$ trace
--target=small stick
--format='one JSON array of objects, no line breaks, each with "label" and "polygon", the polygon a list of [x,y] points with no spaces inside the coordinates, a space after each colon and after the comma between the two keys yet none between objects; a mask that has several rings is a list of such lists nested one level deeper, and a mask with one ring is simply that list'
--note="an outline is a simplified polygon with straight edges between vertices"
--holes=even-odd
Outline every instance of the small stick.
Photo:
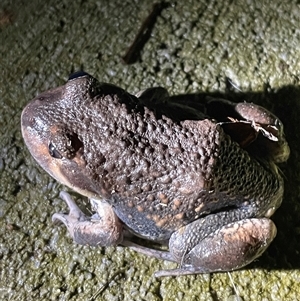
[{"label": "small stick", "polygon": [[108,288],[108,287],[112,281],[116,280],[117,276],[118,278],[124,274],[124,270],[122,269],[113,274],[113,276],[109,278],[109,280],[102,285],[97,291],[89,300],[89,301],[93,301],[96,300],[97,297],[101,294],[102,294],[103,291]]},{"label": "small stick", "polygon": [[131,64],[136,62],[139,56],[140,52],[149,38],[152,30],[153,28],[158,15],[161,13],[162,9],[166,7],[166,3],[162,2],[160,3],[156,3],[154,4],[151,12],[143,23],[140,29],[133,42],[122,59],[125,64]]}]

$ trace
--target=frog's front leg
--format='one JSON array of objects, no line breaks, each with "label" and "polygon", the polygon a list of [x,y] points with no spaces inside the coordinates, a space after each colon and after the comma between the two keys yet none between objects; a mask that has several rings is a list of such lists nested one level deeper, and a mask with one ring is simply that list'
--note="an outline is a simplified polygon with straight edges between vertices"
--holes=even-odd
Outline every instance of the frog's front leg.
[{"label": "frog's front leg", "polygon": [[52,218],[52,221],[59,221],[64,223],[73,239],[77,243],[82,245],[97,246],[110,246],[119,244],[123,239],[123,226],[121,222],[114,212],[112,207],[106,202],[102,200],[90,199],[93,210],[97,213],[90,217],[85,215],[76,204],[68,193],[61,191],[60,196],[67,204],[70,210],[69,214],[55,213]]},{"label": "frog's front leg", "polygon": [[199,241],[199,234],[203,223],[202,219],[197,220],[173,233],[169,242],[169,252],[154,250],[132,244],[131,242],[127,242],[126,245],[138,252],[161,259],[176,262],[180,264],[179,269],[157,271],[154,275],[158,277],[165,276],[174,276],[221,271],[231,271],[242,267],[248,264],[258,257],[264,252],[276,235],[276,228],[274,224],[270,219],[264,218],[252,218],[230,223],[211,233]]}]

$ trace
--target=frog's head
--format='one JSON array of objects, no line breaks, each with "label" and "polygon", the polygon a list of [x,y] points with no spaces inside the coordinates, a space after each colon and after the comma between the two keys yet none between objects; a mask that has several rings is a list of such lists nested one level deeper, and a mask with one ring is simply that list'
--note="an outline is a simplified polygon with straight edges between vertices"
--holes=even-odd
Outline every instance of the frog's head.
[{"label": "frog's head", "polygon": [[89,104],[96,101],[103,102],[107,101],[107,95],[122,95],[126,92],[120,88],[109,84],[100,83],[87,73],[80,72],[71,76],[66,84],[60,87],[44,92],[31,101],[23,110],[21,118],[21,125],[23,138],[30,152],[35,159],[50,175],[63,184],[88,197],[105,196],[105,191],[98,187],[97,182],[85,175],[85,171],[86,161],[83,155],[86,145],[83,135],[89,130],[89,117],[88,112],[92,110]]}]

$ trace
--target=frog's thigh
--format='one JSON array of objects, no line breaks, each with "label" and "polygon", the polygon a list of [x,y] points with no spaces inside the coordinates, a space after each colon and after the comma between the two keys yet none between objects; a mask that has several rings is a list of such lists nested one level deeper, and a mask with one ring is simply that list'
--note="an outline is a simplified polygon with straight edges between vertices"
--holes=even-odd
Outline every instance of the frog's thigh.
[{"label": "frog's thigh", "polygon": [[[230,223],[210,234],[199,242],[187,252],[181,255],[181,260],[182,268],[171,271],[160,271],[157,276],[186,274],[201,273],[219,271],[228,271],[240,268],[250,263],[264,252],[276,235],[276,227],[270,219],[264,218],[259,219],[253,218],[241,220],[237,222]],[[182,248],[185,244],[191,247],[192,238],[197,236],[197,231],[190,233],[186,236],[185,227],[173,234],[170,240],[170,252],[173,253],[173,258],[177,257],[176,249],[179,245]],[[198,220],[188,226],[194,224],[197,229],[197,223],[201,223],[201,220]],[[185,235],[185,241],[181,240]],[[179,258],[176,258],[176,261],[180,262]],[[187,228],[191,231],[190,227]]]},{"label": "frog's thigh", "polygon": [[94,246],[110,246],[119,244],[123,238],[123,227],[121,222],[114,212],[112,207],[106,201],[92,199],[90,200],[93,208],[95,210],[96,214],[90,217],[85,215],[71,198],[69,194],[61,191],[60,196],[67,204],[70,210],[69,214],[55,213],[52,218],[53,222],[59,221],[64,223],[73,239],[78,244]]}]

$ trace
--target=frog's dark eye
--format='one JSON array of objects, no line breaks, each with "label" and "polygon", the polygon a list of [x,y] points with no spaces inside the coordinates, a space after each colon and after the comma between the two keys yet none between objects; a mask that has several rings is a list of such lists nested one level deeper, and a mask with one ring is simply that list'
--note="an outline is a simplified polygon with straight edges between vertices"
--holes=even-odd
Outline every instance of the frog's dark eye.
[{"label": "frog's dark eye", "polygon": [[50,142],[48,148],[50,156],[56,159],[62,159],[62,156],[61,155],[57,150],[54,145]]},{"label": "frog's dark eye", "polygon": [[71,133],[64,129],[57,129],[56,131],[51,133],[50,141],[48,145],[48,148],[50,156],[56,159],[62,159],[64,158],[69,159],[73,159],[76,155],[81,148],[82,150],[83,144],[78,137],[79,136],[75,133]]},{"label": "frog's dark eye", "polygon": [[77,72],[70,74],[68,80],[72,80],[77,78],[86,76],[90,76],[89,74],[83,71],[77,71]]}]

